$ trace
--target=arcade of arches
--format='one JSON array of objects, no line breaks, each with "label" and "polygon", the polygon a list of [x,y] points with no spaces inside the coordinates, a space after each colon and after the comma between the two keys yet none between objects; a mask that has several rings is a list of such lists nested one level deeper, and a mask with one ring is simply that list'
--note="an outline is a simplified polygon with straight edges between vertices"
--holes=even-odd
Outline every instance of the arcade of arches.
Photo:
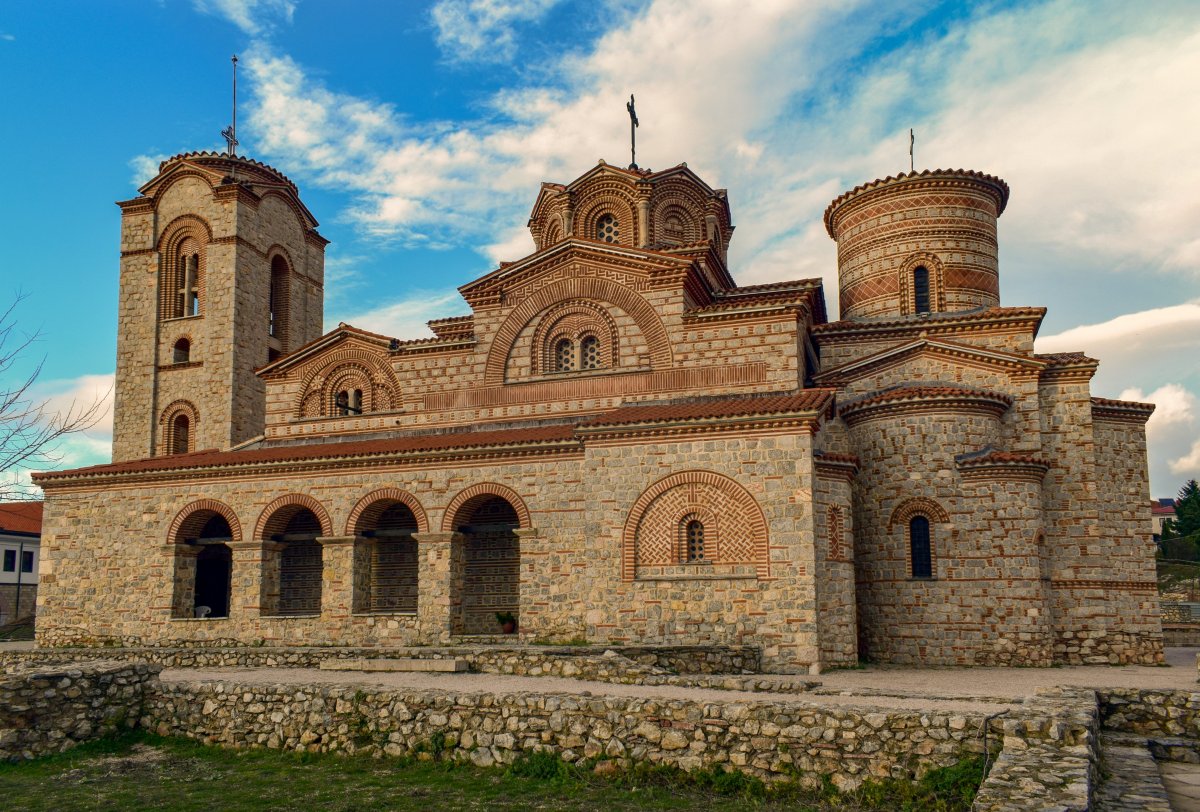
[{"label": "arcade of arches", "polygon": [[[257,607],[261,618],[319,617],[331,608],[322,588],[329,580],[330,551],[345,546],[350,552],[351,613],[358,616],[418,617],[423,583],[440,579],[438,574],[423,573],[421,549],[449,545],[455,565],[444,572],[441,584],[423,584],[450,594],[446,615],[434,624],[443,634],[487,636],[505,631],[498,615],[520,616],[520,514],[505,497],[485,491],[464,500],[453,512],[451,533],[423,533],[411,497],[391,489],[356,509],[349,536],[334,537],[325,532],[321,505],[299,499],[265,510],[258,539],[244,544],[234,536],[227,506],[211,503],[200,504],[181,513],[172,541],[175,567],[173,616],[178,619],[222,619],[241,613],[232,594],[235,582],[258,587]],[[235,563],[233,549],[252,551],[255,556]]]}]

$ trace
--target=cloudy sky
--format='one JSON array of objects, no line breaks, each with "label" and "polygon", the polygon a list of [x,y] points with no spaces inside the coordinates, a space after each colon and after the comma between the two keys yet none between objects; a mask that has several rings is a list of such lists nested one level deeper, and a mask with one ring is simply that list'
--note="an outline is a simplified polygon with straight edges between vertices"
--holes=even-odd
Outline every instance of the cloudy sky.
[{"label": "cloudy sky", "polygon": [[[685,161],[713,186],[728,187],[737,230],[730,256],[736,279],[747,284],[821,275],[831,312],[836,312],[835,248],[819,221],[826,203],[847,187],[908,168],[908,128],[915,128],[917,168],[968,167],[1003,176],[1014,191],[1000,224],[1002,302],[1051,308],[1038,341],[1041,351],[1083,350],[1103,361],[1094,393],[1159,403],[1149,427],[1153,495],[1172,496],[1186,478],[1200,476],[1200,121],[1200,6],[1193,2],[888,2],[884,0],[457,0],[339,3],[311,0],[9,0],[0,6],[0,100],[7,114],[0,141],[7,159],[0,203],[0,295],[23,293],[18,328],[41,333],[34,353],[3,375],[14,380],[33,360],[46,359],[38,392],[58,407],[108,391],[114,366],[119,216],[113,201],[131,197],[165,157],[187,150],[224,148],[219,133],[230,121],[229,56],[240,55],[240,149],[296,179],[327,238],[327,327],[342,321],[402,337],[422,336],[426,319],[467,312],[455,287],[532,249],[525,223],[541,180],[569,181],[600,160],[628,163],[627,95],[637,93],[639,164],[659,169]],[[111,418],[62,448],[62,466],[106,460]]]}]

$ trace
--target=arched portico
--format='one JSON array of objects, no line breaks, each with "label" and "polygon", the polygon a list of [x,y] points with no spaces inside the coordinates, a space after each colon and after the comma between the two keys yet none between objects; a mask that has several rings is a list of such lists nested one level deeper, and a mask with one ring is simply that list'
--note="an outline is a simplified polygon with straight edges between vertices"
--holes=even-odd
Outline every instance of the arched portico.
[{"label": "arched portico", "polygon": [[457,634],[476,635],[502,633],[503,627],[497,616],[511,615],[519,624],[520,604],[520,541],[517,530],[528,526],[528,511],[518,496],[508,488],[477,486],[459,495],[447,511],[445,520],[461,549],[461,565],[451,583],[451,605],[457,609],[451,619],[451,632]]}]

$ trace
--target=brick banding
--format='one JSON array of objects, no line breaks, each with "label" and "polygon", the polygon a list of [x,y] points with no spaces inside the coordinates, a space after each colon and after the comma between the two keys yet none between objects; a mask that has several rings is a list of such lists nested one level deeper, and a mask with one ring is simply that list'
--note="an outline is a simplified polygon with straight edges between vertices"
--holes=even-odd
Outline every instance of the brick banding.
[{"label": "brick banding", "polygon": [[351,512],[346,523],[346,536],[362,532],[369,525],[373,525],[387,508],[398,502],[407,506],[412,512],[417,522],[418,528],[417,532],[427,532],[429,527],[426,513],[417,498],[407,491],[392,487],[375,490],[361,498]]},{"label": "brick banding", "polygon": [[333,535],[333,525],[325,508],[314,498],[306,494],[291,493],[276,498],[263,509],[256,525],[254,539],[267,542],[273,536],[281,533],[298,509],[307,509],[315,515],[320,525],[322,537]]},{"label": "brick banding", "polygon": [[528,507],[520,495],[510,487],[497,483],[487,482],[470,486],[456,495],[447,506],[443,515],[442,532],[453,532],[457,526],[461,526],[474,509],[485,500],[496,497],[502,498],[510,504],[517,514],[520,529],[532,528],[531,516]]},{"label": "brick banding", "polygon": [[168,529],[167,537],[168,543],[177,544],[189,538],[196,538],[213,513],[221,515],[229,525],[233,542],[242,541],[242,531],[240,521],[232,508],[222,502],[211,499],[202,499],[189,504],[178,513]]}]

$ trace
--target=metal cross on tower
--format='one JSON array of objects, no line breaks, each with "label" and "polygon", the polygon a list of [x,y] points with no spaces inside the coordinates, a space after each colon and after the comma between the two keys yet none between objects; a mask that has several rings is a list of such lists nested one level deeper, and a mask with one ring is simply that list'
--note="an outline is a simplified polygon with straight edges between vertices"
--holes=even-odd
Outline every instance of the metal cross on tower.
[{"label": "metal cross on tower", "polygon": [[639,125],[638,119],[636,114],[634,94],[631,94],[630,100],[626,106],[630,117],[631,125],[631,160],[630,169],[637,169],[636,158],[636,129]]},{"label": "metal cross on tower", "polygon": [[236,148],[239,143],[236,137],[236,120],[237,104],[236,85],[237,65],[238,59],[236,55],[232,55],[233,75],[233,115],[232,124],[221,132],[221,134],[227,142],[227,154],[231,156],[236,156]]}]

